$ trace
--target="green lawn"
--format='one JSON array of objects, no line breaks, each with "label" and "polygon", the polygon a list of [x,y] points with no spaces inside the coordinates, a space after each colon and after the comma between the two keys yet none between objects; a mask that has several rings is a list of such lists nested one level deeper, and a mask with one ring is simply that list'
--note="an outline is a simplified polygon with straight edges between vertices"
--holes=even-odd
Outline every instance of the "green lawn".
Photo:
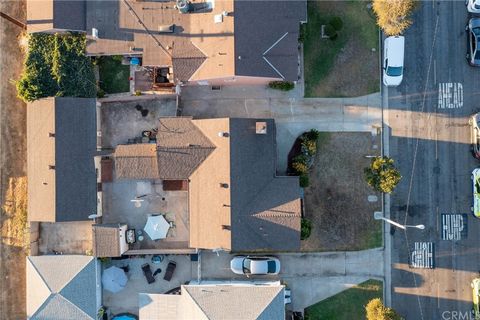
[{"label": "green lawn", "polygon": [[[340,97],[347,96],[356,96],[377,91],[379,86],[378,53],[378,29],[372,14],[367,8],[367,2],[359,0],[351,1],[308,1],[308,23],[303,26],[304,48],[305,97],[326,96]],[[321,25],[327,25],[332,18],[337,16],[343,20],[343,28],[338,32],[337,40],[321,39]],[[340,52],[343,56],[340,62],[336,62]],[[372,52],[372,48],[376,48],[376,52]]]},{"label": "green lawn", "polygon": [[130,69],[128,65],[121,65],[122,57],[120,56],[105,56],[98,59],[99,74],[100,80],[99,85],[102,90],[106,93],[112,94],[117,93],[129,92],[130,90],[129,78],[130,74]]},{"label": "green lawn", "polygon": [[351,319],[360,320],[365,319],[366,315],[364,307],[372,298],[383,298],[383,282],[376,280],[369,280],[367,281],[320,302],[305,309],[305,320],[353,320]]}]

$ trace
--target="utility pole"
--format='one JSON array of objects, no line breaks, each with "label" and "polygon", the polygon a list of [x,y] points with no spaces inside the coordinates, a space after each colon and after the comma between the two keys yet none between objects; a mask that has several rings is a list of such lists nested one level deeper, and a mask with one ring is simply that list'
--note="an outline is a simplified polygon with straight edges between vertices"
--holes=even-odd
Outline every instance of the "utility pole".
[{"label": "utility pole", "polygon": [[0,11],[0,17],[3,18],[25,30],[27,29],[27,25],[24,23],[8,15],[3,12]]}]

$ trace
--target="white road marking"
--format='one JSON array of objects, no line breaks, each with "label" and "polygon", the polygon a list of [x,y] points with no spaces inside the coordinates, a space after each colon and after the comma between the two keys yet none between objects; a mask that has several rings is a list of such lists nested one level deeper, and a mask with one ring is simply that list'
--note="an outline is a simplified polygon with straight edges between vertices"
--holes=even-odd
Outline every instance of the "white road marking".
[{"label": "white road marking", "polygon": [[463,107],[463,85],[460,83],[456,83],[449,82],[445,83],[438,83],[438,109],[457,109]]},{"label": "white road marking", "polygon": [[442,214],[442,240],[462,240],[462,233],[464,230],[464,219],[463,215],[459,214]]},{"label": "white road marking", "polygon": [[432,242],[414,242],[414,249],[411,254],[411,267],[415,268],[434,269],[434,251]]}]

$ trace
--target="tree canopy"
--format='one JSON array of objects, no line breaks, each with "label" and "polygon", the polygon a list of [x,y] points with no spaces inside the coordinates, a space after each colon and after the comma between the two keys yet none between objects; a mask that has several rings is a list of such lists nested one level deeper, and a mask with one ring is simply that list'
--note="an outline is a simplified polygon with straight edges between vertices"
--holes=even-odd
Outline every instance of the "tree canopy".
[{"label": "tree canopy", "polygon": [[28,43],[28,50],[24,64],[24,69],[20,79],[16,82],[18,96],[25,101],[33,101],[44,97],[55,96],[84,97],[95,97],[96,93],[96,89],[95,78],[92,64],[90,58],[85,55],[86,41],[85,35],[78,33],[56,34],[48,34],[36,33],[29,35]]},{"label": "tree canopy", "polygon": [[396,311],[391,308],[384,306],[380,298],[376,298],[371,300],[370,300],[366,307],[365,306],[367,320],[400,320],[401,318]]},{"label": "tree canopy", "polygon": [[370,166],[364,169],[365,177],[368,184],[377,191],[387,193],[391,193],[402,178],[399,171],[395,168],[394,164],[394,160],[388,157],[376,157],[372,159]]},{"label": "tree canopy", "polygon": [[415,6],[415,2],[412,0],[373,0],[373,10],[377,17],[377,23],[387,36],[401,35],[412,23],[410,15]]}]

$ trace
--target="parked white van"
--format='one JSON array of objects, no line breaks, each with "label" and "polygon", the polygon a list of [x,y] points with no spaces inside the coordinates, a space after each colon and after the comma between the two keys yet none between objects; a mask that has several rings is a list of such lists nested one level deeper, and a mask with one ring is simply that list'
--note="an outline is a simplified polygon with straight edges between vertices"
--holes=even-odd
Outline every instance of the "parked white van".
[{"label": "parked white van", "polygon": [[403,36],[390,36],[385,39],[384,44],[384,50],[383,73],[383,83],[387,86],[397,86],[401,83],[403,78],[404,56],[404,48],[405,40]]}]

